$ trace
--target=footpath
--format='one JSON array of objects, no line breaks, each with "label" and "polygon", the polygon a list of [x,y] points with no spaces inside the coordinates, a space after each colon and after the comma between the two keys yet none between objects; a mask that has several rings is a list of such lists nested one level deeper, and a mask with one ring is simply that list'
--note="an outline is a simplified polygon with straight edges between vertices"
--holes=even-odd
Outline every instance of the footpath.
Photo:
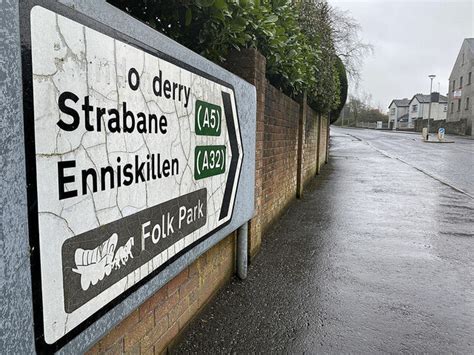
[{"label": "footpath", "polygon": [[383,155],[364,142],[337,131],[331,138],[330,161],[302,199],[295,202],[270,233],[265,236],[261,251],[249,268],[249,277],[246,281],[232,280],[193,322],[171,353],[290,353],[313,352],[334,353],[345,352],[474,353],[474,236],[472,228],[474,221],[474,204],[471,198],[446,186],[408,165]]}]

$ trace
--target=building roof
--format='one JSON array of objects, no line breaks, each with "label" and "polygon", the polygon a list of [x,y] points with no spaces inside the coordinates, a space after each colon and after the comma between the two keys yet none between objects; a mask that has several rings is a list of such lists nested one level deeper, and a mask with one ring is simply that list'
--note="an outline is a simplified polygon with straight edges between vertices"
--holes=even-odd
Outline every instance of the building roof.
[{"label": "building roof", "polygon": [[474,38],[465,38],[464,41],[466,41],[468,45],[469,45],[472,52],[474,53]]},{"label": "building roof", "polygon": [[393,105],[391,104],[395,104],[398,107],[408,107],[410,102],[411,101],[407,98],[403,98],[405,99],[393,99],[391,103],[390,102],[389,107]]},{"label": "building roof", "polygon": [[[412,101],[416,98],[418,102],[423,103],[429,103],[430,101],[430,95],[428,94],[417,94],[413,96],[409,103],[411,104]],[[447,97],[443,95],[440,94],[439,97],[439,103],[447,103]]]}]

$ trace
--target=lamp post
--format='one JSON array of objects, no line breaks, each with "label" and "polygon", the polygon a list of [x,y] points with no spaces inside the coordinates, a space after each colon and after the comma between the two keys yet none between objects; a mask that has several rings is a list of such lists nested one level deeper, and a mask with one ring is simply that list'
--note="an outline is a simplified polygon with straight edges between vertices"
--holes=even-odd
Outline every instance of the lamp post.
[{"label": "lamp post", "polygon": [[429,140],[430,128],[431,109],[432,105],[432,87],[433,79],[437,76],[433,74],[432,74],[428,76],[430,79],[430,97],[428,114],[427,133],[426,140]]}]

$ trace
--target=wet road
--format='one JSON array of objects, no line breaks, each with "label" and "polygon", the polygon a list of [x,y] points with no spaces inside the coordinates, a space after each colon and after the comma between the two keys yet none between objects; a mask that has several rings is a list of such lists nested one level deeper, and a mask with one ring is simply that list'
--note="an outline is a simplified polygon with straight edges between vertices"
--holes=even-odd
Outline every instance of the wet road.
[{"label": "wet road", "polygon": [[[332,129],[330,162],[302,200],[295,202],[271,232],[265,237],[262,250],[250,267],[248,279],[244,282],[233,280],[191,325],[173,352],[184,353],[314,352],[333,353],[347,352],[366,353],[382,352],[474,353],[474,198],[439,181],[409,164],[381,152],[374,138],[368,143],[360,132]],[[462,185],[463,190],[472,191],[472,186]]]},{"label": "wet road", "polygon": [[[426,143],[422,141],[420,133],[406,133],[386,131],[365,130],[357,129],[341,129],[336,128],[337,132],[349,134],[363,140],[386,155],[399,159],[408,164],[413,166],[446,183],[465,192],[474,198],[474,139],[469,139],[456,136],[446,136],[446,140],[455,142],[452,144],[444,144]],[[436,141],[436,135],[431,134],[432,139]]]}]

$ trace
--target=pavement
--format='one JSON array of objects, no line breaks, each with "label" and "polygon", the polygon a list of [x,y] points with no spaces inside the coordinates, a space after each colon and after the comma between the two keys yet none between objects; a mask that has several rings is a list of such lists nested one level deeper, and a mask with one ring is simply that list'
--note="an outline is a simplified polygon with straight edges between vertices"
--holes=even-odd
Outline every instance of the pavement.
[{"label": "pavement", "polygon": [[[474,354],[474,226],[473,171],[468,166],[469,180],[459,176],[465,171],[446,173],[449,167],[472,164],[473,145],[419,145],[397,135],[372,131],[331,128],[330,162],[306,192],[303,199],[296,201],[264,239],[261,251],[250,266],[248,280],[232,280],[191,324],[171,353],[349,353],[447,353]],[[425,162],[426,149],[441,149],[430,151],[443,163],[433,166]],[[460,149],[445,152],[447,146]],[[440,166],[446,169],[439,173]]]}]

